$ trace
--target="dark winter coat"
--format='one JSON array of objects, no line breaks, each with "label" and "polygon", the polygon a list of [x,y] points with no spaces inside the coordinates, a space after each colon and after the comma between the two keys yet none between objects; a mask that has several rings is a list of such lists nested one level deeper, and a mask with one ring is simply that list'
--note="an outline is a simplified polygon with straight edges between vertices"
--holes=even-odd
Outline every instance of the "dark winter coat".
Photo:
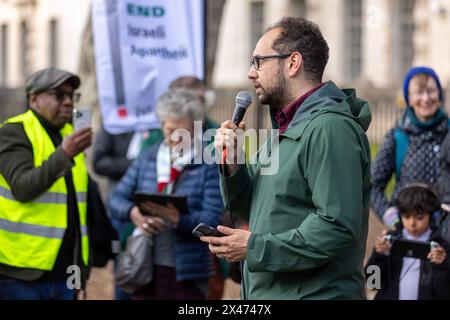
[{"label": "dark winter coat", "polygon": [[[442,264],[438,265],[434,264],[427,260],[422,260],[420,267],[420,279],[418,296],[418,300],[425,300],[450,299],[450,257],[449,244],[441,237],[439,228],[433,227],[431,236],[429,240],[437,242],[446,249],[447,257]],[[398,300],[399,296],[399,288],[400,276],[403,264],[403,257],[380,255],[374,250],[366,265],[366,271],[368,266],[376,265],[380,268],[381,274],[381,288],[376,295],[375,300]],[[389,233],[395,238],[401,238],[402,232],[401,226],[397,230]],[[367,276],[371,274],[366,272]]]},{"label": "dark winter coat", "polygon": [[[362,272],[368,225],[370,190],[370,147],[365,133],[372,119],[368,104],[357,97],[354,90],[341,90],[331,81],[326,83],[303,102],[285,132],[279,145],[267,146],[270,152],[259,151],[259,162],[239,166],[231,176],[221,179],[224,198],[229,200],[231,211],[238,217],[249,222],[250,235],[243,276],[243,292],[246,299],[363,299],[364,278]],[[264,154],[274,154],[269,165],[265,165]]]},{"label": "dark winter coat", "polygon": [[[192,235],[192,230],[201,222],[205,223],[214,227],[218,225],[223,209],[220,191],[217,164],[198,164],[188,165],[177,180],[173,193],[179,195],[186,195],[190,213],[180,213],[179,225],[173,229],[175,240],[175,261],[176,277],[178,281],[207,278],[212,275],[212,260],[207,244]],[[157,181],[156,160],[158,149],[160,144],[156,144],[143,152],[132,164],[109,197],[109,208],[112,215],[115,219],[125,222],[130,222],[129,212],[135,204],[133,199],[135,193],[157,193]]]}]

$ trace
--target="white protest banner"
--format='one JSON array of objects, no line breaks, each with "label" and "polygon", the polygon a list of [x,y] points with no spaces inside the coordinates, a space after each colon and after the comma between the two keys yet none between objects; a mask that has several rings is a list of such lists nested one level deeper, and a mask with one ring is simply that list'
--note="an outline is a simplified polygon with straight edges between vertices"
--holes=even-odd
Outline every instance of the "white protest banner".
[{"label": "white protest banner", "polygon": [[92,11],[98,94],[104,126],[107,131],[114,134],[160,127],[155,114],[155,107],[158,97],[167,90],[170,82],[179,76],[194,75],[202,79],[204,75],[204,0],[92,0]]}]

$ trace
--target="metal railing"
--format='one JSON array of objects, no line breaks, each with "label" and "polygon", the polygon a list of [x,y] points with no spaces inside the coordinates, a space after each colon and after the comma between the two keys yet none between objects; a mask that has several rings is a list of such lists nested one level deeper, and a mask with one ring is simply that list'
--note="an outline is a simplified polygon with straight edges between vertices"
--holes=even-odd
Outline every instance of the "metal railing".
[{"label": "metal railing", "polygon": [[[400,91],[391,89],[376,89],[368,87],[357,89],[357,96],[368,101],[372,115],[372,121],[367,132],[370,143],[380,144],[388,130],[394,126],[396,122],[402,115],[404,111],[403,98]],[[240,88],[234,89],[216,89],[216,104],[208,110],[208,115],[217,122],[220,123],[231,118],[234,108],[234,102],[236,94],[244,89]],[[270,128],[271,126],[269,114],[267,106],[261,106],[257,101],[256,97],[254,97],[254,103],[248,110],[244,118],[246,122],[247,128]],[[447,103],[447,110],[450,109],[449,103]],[[450,92],[445,95],[449,96]]]},{"label": "metal railing", "polygon": [[[394,126],[397,119],[401,117],[404,109],[400,107],[403,99],[399,91],[395,90],[367,88],[356,89],[358,96],[368,101],[372,115],[372,121],[367,132],[370,142],[378,144],[382,143],[383,138],[387,131]],[[26,110],[26,98],[23,88],[12,89],[6,88],[0,88],[0,121],[21,113]],[[208,110],[208,115],[214,120],[219,123],[231,118],[234,108],[236,93],[247,88],[236,88],[234,89],[216,89],[216,101],[213,107]],[[271,124],[269,114],[268,107],[260,105],[254,95],[253,104],[248,110],[244,118],[246,122],[247,128],[270,128]],[[450,110],[450,100],[447,104],[447,110]],[[450,97],[450,90],[445,95]]]}]

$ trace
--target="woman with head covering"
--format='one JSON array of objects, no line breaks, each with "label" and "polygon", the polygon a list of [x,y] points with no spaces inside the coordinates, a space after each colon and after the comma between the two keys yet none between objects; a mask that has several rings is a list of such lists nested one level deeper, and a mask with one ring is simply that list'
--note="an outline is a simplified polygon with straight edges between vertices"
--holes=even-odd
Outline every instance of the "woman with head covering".
[{"label": "woman with head covering", "polygon": [[[438,76],[432,68],[422,67],[413,67],[406,74],[403,87],[404,96],[407,107],[402,117],[395,127],[387,133],[381,148],[374,161],[371,172],[373,187],[371,199],[371,207],[387,226],[393,226],[398,220],[397,212],[391,205],[401,189],[407,184],[413,182],[423,182],[432,184],[436,183],[438,175],[440,147],[449,128],[448,117],[444,110],[444,93]],[[385,189],[393,173],[397,179],[394,191],[389,201],[385,195]]]}]

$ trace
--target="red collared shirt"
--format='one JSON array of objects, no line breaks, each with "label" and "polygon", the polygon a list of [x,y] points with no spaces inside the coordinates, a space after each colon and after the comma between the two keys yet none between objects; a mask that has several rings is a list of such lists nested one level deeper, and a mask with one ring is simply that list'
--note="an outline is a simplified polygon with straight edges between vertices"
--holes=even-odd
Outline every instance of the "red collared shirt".
[{"label": "red collared shirt", "polygon": [[322,83],[317,86],[298,98],[290,104],[275,114],[275,119],[279,128],[279,134],[283,134],[294,117],[295,114],[303,102],[316,91],[324,85],[324,83]]}]

